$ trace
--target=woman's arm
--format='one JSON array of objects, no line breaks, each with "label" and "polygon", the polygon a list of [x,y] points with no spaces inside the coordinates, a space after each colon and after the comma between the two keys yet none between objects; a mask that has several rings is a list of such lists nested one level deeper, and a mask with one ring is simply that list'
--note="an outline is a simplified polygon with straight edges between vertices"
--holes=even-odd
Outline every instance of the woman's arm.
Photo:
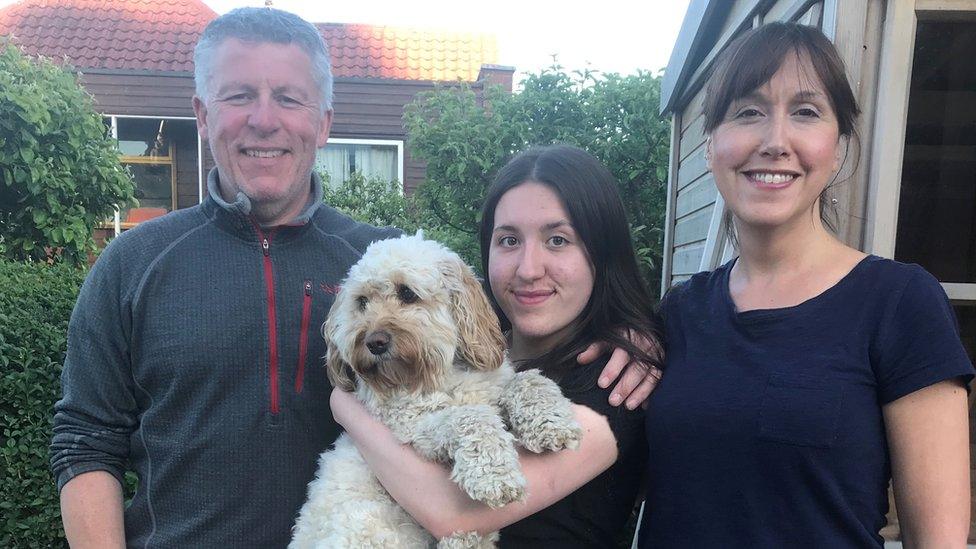
[{"label": "woman's arm", "polygon": [[469,498],[449,477],[449,471],[444,465],[428,461],[418,455],[409,445],[400,443],[385,425],[370,415],[354,395],[334,389],[331,400],[334,417],[346,430],[374,473],[393,498],[422,526],[438,539],[456,532],[478,531],[484,533],[498,530],[555,503],[610,467],[617,459],[616,440],[605,417],[584,406],[573,405],[574,414],[584,432],[578,449],[542,454],[520,452],[520,463],[527,482],[527,500],[523,503],[512,503],[496,510]]},{"label": "woman's arm", "polygon": [[941,382],[909,394],[886,405],[883,410],[891,456],[894,493],[902,535],[906,547],[965,547],[969,528],[970,514],[970,474],[967,403],[967,392],[957,379]]}]

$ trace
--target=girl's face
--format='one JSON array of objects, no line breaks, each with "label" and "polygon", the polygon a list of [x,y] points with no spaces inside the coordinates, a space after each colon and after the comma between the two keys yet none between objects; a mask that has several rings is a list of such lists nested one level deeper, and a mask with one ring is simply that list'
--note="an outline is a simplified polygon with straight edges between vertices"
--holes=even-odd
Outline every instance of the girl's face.
[{"label": "girl's face", "polygon": [[739,223],[758,228],[780,228],[811,217],[814,223],[819,223],[819,197],[839,167],[839,132],[838,123],[828,97],[807,56],[788,54],[779,69],[769,82],[752,93],[731,103],[723,121],[712,133],[708,141],[706,155],[720,193]]},{"label": "girl's face", "polygon": [[529,181],[510,189],[499,200],[494,215],[494,225],[489,252],[488,273],[491,289],[496,301],[512,324],[512,358],[532,358],[552,349],[567,332],[588,303],[594,285],[594,272],[586,250],[557,194],[545,184]]}]

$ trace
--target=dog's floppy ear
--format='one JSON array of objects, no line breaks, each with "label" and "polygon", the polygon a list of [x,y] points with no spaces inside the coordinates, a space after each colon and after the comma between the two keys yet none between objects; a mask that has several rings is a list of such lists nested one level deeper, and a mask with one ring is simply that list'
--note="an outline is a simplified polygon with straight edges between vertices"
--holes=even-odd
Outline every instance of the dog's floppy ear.
[{"label": "dog's floppy ear", "polygon": [[355,380],[353,371],[351,367],[342,357],[335,342],[329,338],[331,315],[325,324],[322,327],[322,334],[326,342],[327,347],[326,364],[327,375],[330,383],[335,387],[351,393],[355,388]]},{"label": "dog's floppy ear", "polygon": [[480,284],[469,267],[458,258],[454,267],[454,276],[460,276],[460,285],[451,295],[453,313],[459,332],[458,352],[464,360],[478,370],[494,370],[502,365],[505,342],[497,318]]}]

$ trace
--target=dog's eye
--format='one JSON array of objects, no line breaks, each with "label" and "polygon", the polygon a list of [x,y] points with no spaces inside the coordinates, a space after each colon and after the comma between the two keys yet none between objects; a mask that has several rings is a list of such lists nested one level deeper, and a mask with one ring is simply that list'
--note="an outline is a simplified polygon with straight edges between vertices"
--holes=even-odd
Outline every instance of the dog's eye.
[{"label": "dog's eye", "polygon": [[419,298],[410,288],[404,285],[397,285],[397,295],[399,299],[402,303],[409,304],[415,303]]},{"label": "dog's eye", "polygon": [[357,299],[358,306],[360,311],[365,311],[366,307],[368,303],[368,300],[366,296],[359,296]]}]

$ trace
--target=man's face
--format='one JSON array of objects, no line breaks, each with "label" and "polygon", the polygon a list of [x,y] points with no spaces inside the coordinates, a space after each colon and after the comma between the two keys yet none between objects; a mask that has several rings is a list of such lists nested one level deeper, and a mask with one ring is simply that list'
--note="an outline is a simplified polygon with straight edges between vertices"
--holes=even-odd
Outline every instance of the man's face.
[{"label": "man's face", "polygon": [[263,224],[279,224],[288,222],[303,210],[310,192],[310,177],[317,149],[327,143],[333,112],[321,113],[319,91],[313,78],[310,57],[295,44],[250,43],[231,38],[221,42],[214,55],[207,98],[193,97],[199,135],[208,141],[218,169],[221,195],[231,203],[240,191],[251,199],[253,216]]}]

